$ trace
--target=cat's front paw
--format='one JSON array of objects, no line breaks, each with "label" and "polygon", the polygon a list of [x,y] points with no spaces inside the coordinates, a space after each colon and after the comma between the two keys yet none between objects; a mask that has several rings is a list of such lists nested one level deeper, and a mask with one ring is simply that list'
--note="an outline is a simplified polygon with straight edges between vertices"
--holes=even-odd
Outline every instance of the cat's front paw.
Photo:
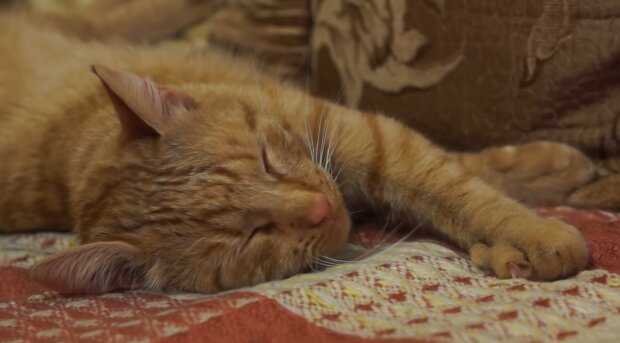
[{"label": "cat's front paw", "polygon": [[480,243],[473,245],[469,251],[474,265],[484,269],[492,270],[499,278],[525,278],[533,280],[550,281],[575,274],[585,268],[589,258],[588,250],[584,239],[576,228],[557,220],[538,219],[532,224],[512,230],[506,230],[500,238],[494,242],[487,245]]}]

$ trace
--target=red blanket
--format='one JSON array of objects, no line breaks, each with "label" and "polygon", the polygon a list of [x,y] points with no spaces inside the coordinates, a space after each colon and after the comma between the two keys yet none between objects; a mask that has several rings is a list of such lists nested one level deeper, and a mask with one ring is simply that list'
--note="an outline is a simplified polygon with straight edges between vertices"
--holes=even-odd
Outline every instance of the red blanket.
[{"label": "red blanket", "polygon": [[562,208],[538,210],[544,215],[558,217],[580,228],[587,238],[592,254],[591,269],[571,279],[548,283],[529,282],[522,280],[499,280],[479,272],[465,259],[444,247],[426,242],[408,242],[363,262],[345,264],[317,273],[307,274],[242,290],[211,296],[188,294],[167,295],[144,292],[131,292],[85,297],[63,297],[38,287],[28,279],[27,267],[39,258],[71,244],[71,236],[57,234],[15,235],[0,237],[0,308],[0,341],[50,342],[89,341],[141,341],[239,342],[258,341],[306,342],[351,342],[403,340],[408,342],[437,341],[465,342],[487,340],[543,341],[576,339],[580,341],[620,341],[620,258],[620,216],[598,211],[578,211]]}]

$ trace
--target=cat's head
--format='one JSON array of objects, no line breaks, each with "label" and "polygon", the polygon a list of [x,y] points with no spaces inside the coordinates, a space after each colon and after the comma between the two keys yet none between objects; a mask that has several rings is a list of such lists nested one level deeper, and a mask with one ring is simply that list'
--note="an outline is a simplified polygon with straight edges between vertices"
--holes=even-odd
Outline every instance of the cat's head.
[{"label": "cat's head", "polygon": [[252,86],[185,85],[171,90],[137,76],[96,66],[95,71],[109,92],[122,127],[118,147],[113,157],[114,163],[92,172],[88,194],[84,195],[78,219],[82,238],[89,243],[53,256],[34,266],[32,276],[41,283],[64,293],[100,293],[116,289],[145,287],[154,289],[211,292],[250,285],[291,275],[305,269],[316,257],[330,253],[345,243],[350,227],[349,216],[340,193],[332,177],[318,161],[327,162],[327,141],[313,154],[309,153],[309,138],[273,112],[288,110],[273,102],[248,95]]}]

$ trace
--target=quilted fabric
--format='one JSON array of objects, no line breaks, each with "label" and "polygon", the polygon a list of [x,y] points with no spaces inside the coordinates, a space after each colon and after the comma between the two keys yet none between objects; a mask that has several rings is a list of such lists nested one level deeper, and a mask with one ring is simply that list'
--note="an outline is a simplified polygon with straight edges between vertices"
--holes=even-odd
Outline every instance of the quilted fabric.
[{"label": "quilted fabric", "polygon": [[549,283],[539,283],[522,280],[500,280],[476,270],[463,255],[432,242],[407,242],[363,261],[344,264],[322,271],[212,296],[192,294],[162,294],[137,291],[85,297],[63,297],[40,288],[28,279],[26,266],[48,254],[74,244],[72,236],[59,234],[13,235],[0,238],[0,260],[5,267],[0,267],[0,342],[95,341],[292,341],[306,342],[325,341],[386,341],[400,339],[413,342],[430,341],[476,342],[481,341],[535,342],[550,341],[619,341],[620,333],[616,329],[620,323],[620,236],[620,216],[598,211],[577,211],[565,208],[540,209],[542,214],[566,220],[581,228],[588,240],[592,253],[592,268],[570,279]]}]

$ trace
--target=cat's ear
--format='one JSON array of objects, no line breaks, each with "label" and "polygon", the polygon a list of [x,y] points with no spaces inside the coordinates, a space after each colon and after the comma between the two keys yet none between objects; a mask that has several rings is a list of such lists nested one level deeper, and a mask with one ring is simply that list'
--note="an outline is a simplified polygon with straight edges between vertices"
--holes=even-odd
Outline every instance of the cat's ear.
[{"label": "cat's ear", "polygon": [[31,276],[35,281],[48,288],[57,291],[62,294],[98,294],[116,290],[140,288],[144,286],[144,270],[137,262],[137,249],[131,245],[121,242],[97,242],[82,245],[54,255],[36,264],[31,271]]},{"label": "cat's ear", "polygon": [[172,130],[175,122],[175,116],[181,115],[195,106],[195,102],[189,97],[179,92],[161,87],[151,80],[140,77],[130,73],[115,70],[102,66],[94,65],[92,70],[100,79],[109,93],[123,129],[123,138],[128,140],[150,136],[166,135]]}]

